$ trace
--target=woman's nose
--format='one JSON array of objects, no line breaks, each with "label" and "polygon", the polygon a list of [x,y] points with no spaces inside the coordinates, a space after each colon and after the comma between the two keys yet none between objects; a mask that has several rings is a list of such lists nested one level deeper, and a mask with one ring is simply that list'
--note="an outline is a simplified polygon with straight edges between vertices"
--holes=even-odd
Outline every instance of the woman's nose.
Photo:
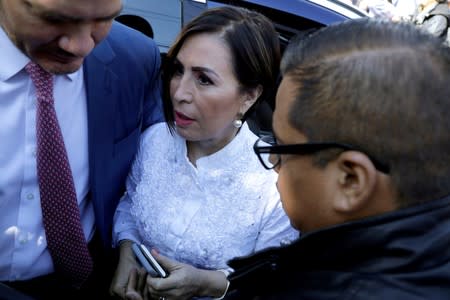
[{"label": "woman's nose", "polygon": [[172,97],[174,101],[179,101],[177,102],[184,101],[188,102],[192,101],[193,96],[191,84],[189,78],[186,76],[178,76],[180,77],[173,78],[171,82]]}]

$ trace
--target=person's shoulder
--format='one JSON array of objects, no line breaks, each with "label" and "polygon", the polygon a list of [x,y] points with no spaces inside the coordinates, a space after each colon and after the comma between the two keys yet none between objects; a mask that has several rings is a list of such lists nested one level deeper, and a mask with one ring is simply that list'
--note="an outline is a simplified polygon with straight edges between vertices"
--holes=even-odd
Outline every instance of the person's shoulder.
[{"label": "person's shoulder", "polygon": [[118,55],[129,54],[134,54],[138,56],[144,53],[148,54],[159,55],[159,50],[154,40],[150,38],[138,31],[130,28],[122,24],[117,22],[113,22],[110,32],[102,43],[107,43]]},{"label": "person's shoulder", "polygon": [[179,139],[175,136],[171,134],[165,122],[160,122],[154,124],[146,129],[141,135],[139,147],[139,152],[143,159],[150,161],[156,159],[160,159],[165,156],[179,148]]},{"label": "person's shoulder", "polygon": [[[259,137],[251,130],[246,122],[242,125],[241,129],[236,137],[239,138],[239,151],[236,152],[239,157],[236,162],[239,166],[239,171],[252,181],[254,186],[258,185],[260,190],[264,195],[264,199],[278,199],[278,192],[275,183],[278,177],[277,173],[272,170],[269,171],[265,169],[254,152],[253,147],[254,144]],[[245,168],[241,167],[245,165]]]},{"label": "person's shoulder", "polygon": [[127,39],[136,40],[140,42],[149,43],[153,45],[155,45],[153,39],[149,37],[137,30],[131,28],[127,26],[116,21],[113,21],[110,31],[107,37],[107,38],[114,39],[118,39],[120,40],[124,38]]},{"label": "person's shoulder", "polygon": [[95,66],[90,69],[100,73],[102,71],[98,67],[98,63],[108,66],[118,76],[127,80],[131,83],[135,81],[129,78],[140,78],[142,82],[149,83],[149,78],[155,76],[159,70],[161,59],[159,49],[152,39],[139,32],[117,22],[113,22],[111,29],[106,38],[97,45],[86,59],[86,65]]},{"label": "person's shoulder", "polygon": [[142,143],[149,143],[166,141],[172,136],[170,132],[166,123],[164,122],[160,122],[154,124],[146,129],[145,130],[142,134],[141,137]]}]

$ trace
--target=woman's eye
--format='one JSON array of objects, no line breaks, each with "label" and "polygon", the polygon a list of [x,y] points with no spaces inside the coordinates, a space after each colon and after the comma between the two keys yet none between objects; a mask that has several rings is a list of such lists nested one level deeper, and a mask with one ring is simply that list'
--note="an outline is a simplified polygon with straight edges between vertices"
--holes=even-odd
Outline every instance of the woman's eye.
[{"label": "woman's eye", "polygon": [[198,77],[198,82],[202,85],[209,85],[213,84],[212,80],[207,76],[203,74],[200,74]]}]

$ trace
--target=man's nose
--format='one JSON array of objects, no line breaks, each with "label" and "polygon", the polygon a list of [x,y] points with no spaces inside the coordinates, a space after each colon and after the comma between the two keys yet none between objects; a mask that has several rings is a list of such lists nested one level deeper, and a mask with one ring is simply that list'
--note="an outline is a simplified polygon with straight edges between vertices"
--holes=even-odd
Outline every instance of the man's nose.
[{"label": "man's nose", "polygon": [[76,24],[72,25],[60,39],[59,42],[59,47],[67,52],[72,54],[78,57],[86,57],[92,50],[95,46],[94,33],[95,25],[90,23],[83,23],[81,24]]}]

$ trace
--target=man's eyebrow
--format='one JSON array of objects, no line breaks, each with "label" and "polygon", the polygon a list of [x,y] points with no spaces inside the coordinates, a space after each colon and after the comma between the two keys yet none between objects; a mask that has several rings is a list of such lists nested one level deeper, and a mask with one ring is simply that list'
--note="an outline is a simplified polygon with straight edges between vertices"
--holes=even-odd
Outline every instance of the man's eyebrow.
[{"label": "man's eyebrow", "polygon": [[[88,19],[75,16],[62,14],[59,12],[48,10],[44,7],[38,3],[33,2],[29,0],[22,0],[26,6],[27,6],[31,13],[44,19],[62,22],[82,22]],[[122,12],[123,8],[123,3],[120,8],[120,9],[109,15],[93,19],[99,21],[108,21],[113,19],[118,16]]]},{"label": "man's eyebrow", "polygon": [[[39,13],[42,18],[49,20],[57,21],[62,22],[74,22],[74,23],[86,21],[88,19],[84,18],[70,15],[65,15],[58,12],[48,11],[44,11],[40,13]],[[113,19],[119,15],[122,9],[118,11],[113,13],[113,14],[106,16],[95,18],[96,21],[108,21]]]}]

